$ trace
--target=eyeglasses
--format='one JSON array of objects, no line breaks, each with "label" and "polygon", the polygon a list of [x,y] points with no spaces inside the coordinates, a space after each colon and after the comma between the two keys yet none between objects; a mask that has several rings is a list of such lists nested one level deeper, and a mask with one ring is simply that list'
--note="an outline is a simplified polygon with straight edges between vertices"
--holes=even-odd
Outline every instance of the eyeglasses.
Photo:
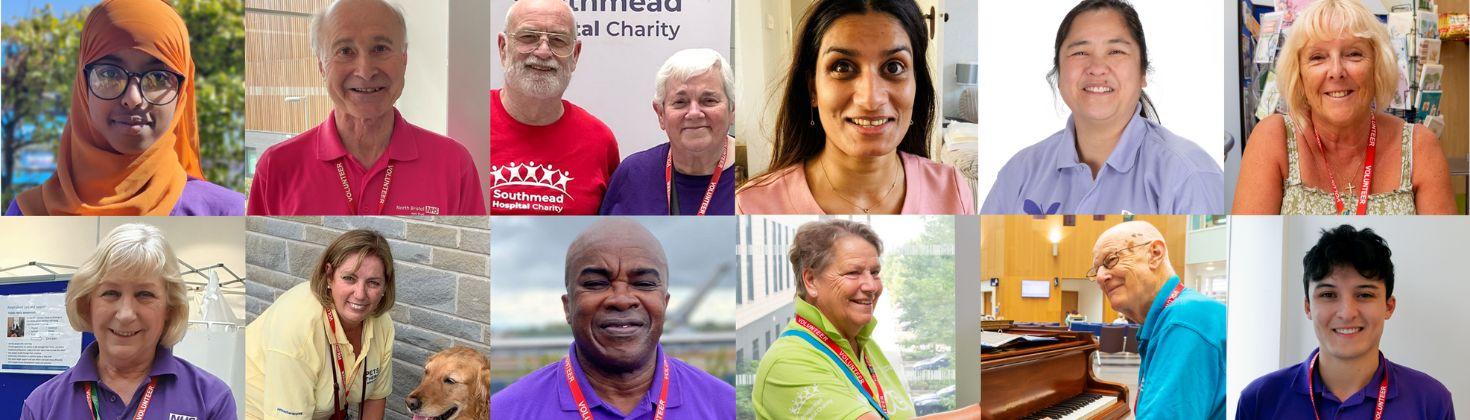
[{"label": "eyeglasses", "polygon": [[523,30],[510,36],[516,45],[516,52],[523,54],[528,54],[535,51],[544,43],[548,46],[553,55],[562,58],[571,57],[575,46],[575,41],[570,35],[564,34],[531,30]]},{"label": "eyeglasses", "polygon": [[168,70],[153,70],[141,73],[134,73],[114,64],[91,64],[84,67],[84,72],[89,92],[103,100],[113,100],[122,96],[134,78],[138,78],[138,89],[144,100],[151,104],[159,106],[166,105],[174,101],[177,97],[183,80],[183,76]]},{"label": "eyeglasses", "polygon": [[1111,252],[1104,257],[1101,264],[1095,265],[1086,273],[1086,277],[1091,280],[1096,281],[1096,277],[1099,271],[1103,269],[1111,269],[1115,267],[1121,258],[1121,253],[1135,248],[1151,244],[1153,242],[1144,242],[1139,244]]}]

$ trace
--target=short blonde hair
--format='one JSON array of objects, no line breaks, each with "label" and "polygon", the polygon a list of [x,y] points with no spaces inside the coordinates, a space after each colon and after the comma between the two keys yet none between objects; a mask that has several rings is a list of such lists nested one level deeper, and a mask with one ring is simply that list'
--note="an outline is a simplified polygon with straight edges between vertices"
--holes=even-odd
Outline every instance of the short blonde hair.
[{"label": "short blonde hair", "polygon": [[347,231],[334,240],[323,252],[310,277],[310,289],[324,308],[332,308],[334,304],[329,289],[332,279],[333,270],[340,267],[349,257],[359,255],[363,258],[376,257],[384,264],[384,294],[375,311],[369,315],[375,317],[388,312],[394,306],[395,294],[395,272],[390,246],[382,235],[375,231],[364,229]]},{"label": "short blonde hair", "polygon": [[1288,116],[1300,131],[1308,128],[1308,113],[1310,109],[1301,77],[1301,62],[1298,52],[1312,42],[1335,39],[1350,36],[1368,40],[1374,52],[1373,57],[1374,111],[1386,109],[1396,92],[1400,75],[1388,32],[1384,25],[1356,0],[1320,0],[1307,7],[1296,19],[1280,53],[1275,72],[1278,89],[1287,102]]},{"label": "short blonde hair", "polygon": [[190,315],[187,289],[180,274],[178,261],[174,252],[159,229],[153,226],[144,224],[124,224],[113,229],[72,277],[68,284],[65,296],[67,314],[72,327],[78,331],[95,333],[91,328],[91,300],[103,278],[110,276],[131,276],[135,278],[160,278],[165,288],[167,312],[159,344],[165,347],[171,347],[182,339],[187,330]]}]

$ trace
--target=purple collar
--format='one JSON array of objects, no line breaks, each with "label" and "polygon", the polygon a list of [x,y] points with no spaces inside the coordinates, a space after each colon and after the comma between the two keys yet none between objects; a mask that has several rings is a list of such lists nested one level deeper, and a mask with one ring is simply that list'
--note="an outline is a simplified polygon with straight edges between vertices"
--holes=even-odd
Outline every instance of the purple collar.
[{"label": "purple collar", "polygon": [[[97,366],[97,358],[99,354],[98,344],[94,341],[83,351],[76,364],[72,369],[69,379],[72,383],[89,382],[100,382]],[[179,360],[173,356],[170,347],[157,346],[150,372],[148,377],[157,377],[165,375],[178,376],[184,369]]]},{"label": "purple collar", "polygon": [[1296,393],[1302,396],[1309,396],[1308,381],[1312,381],[1312,385],[1323,400],[1335,401],[1344,406],[1350,406],[1376,399],[1378,387],[1385,372],[1390,369],[1394,370],[1390,379],[1387,394],[1387,399],[1392,399],[1398,395],[1399,384],[1395,381],[1399,375],[1395,366],[1384,357],[1381,350],[1378,355],[1379,361],[1378,367],[1364,388],[1355,392],[1344,401],[1340,401],[1325,385],[1320,376],[1311,374],[1309,368],[1312,358],[1317,356],[1320,351],[1320,348],[1313,351],[1295,370],[1291,387]]},{"label": "purple collar", "polygon": [[[576,346],[575,342],[571,345],[567,355],[570,359],[575,376],[590,409],[606,405],[589,383],[576,355]],[[660,344],[656,346],[655,361],[663,360],[670,365],[669,394],[666,401],[669,409],[681,406],[680,390],[678,386],[681,382],[679,378],[680,369],[672,364],[674,359],[665,355]],[[655,383],[649,388],[643,400],[632,413],[620,413],[618,409],[609,405],[603,409],[625,416],[636,415],[645,410],[651,410],[658,397],[660,375],[656,372],[661,366],[655,366]],[[565,379],[558,375],[556,381],[561,382],[557,387],[558,397],[562,411],[576,412],[577,408],[575,400],[569,389],[565,387]]]}]

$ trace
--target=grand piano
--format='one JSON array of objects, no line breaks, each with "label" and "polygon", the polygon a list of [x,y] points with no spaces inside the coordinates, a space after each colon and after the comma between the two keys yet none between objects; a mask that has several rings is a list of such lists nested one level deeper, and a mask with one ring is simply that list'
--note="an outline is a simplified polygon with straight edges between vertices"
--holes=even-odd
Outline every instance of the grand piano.
[{"label": "grand piano", "polygon": [[1035,330],[1013,328],[1000,331],[1010,334],[1051,337],[1058,341],[1033,343],[1017,346],[983,350],[981,356],[982,418],[1000,420],[1023,419],[1091,419],[1108,420],[1125,418],[1129,413],[1127,386],[1100,380],[1093,374],[1092,355],[1099,347],[1091,334],[1086,332]]}]

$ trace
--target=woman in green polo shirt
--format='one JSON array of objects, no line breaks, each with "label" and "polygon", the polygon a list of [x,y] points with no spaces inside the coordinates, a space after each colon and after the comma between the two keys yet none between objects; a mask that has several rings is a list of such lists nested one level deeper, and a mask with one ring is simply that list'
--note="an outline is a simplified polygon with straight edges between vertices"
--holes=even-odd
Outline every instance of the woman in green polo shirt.
[{"label": "woman in green polo shirt", "polygon": [[[911,419],[916,415],[909,393],[895,370],[871,336],[877,322],[872,315],[883,288],[879,275],[882,242],[867,224],[844,220],[825,220],[804,224],[795,235],[789,255],[793,270],[801,275],[797,285],[796,316],[762,359],[756,375],[752,397],[757,417],[763,419],[814,418],[851,420]],[[923,417],[927,419],[979,418],[978,404],[960,410]]]}]

